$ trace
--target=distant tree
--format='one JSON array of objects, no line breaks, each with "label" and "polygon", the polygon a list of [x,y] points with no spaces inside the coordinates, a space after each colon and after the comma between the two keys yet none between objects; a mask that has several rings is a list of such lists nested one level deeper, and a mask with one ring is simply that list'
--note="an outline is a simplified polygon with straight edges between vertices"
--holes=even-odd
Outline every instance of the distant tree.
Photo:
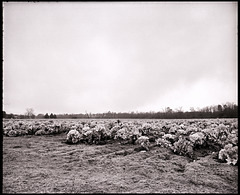
[{"label": "distant tree", "polygon": [[218,113],[218,105],[213,105],[211,106],[212,108],[212,112],[216,113],[217,111]]},{"label": "distant tree", "polygon": [[175,109],[177,113],[178,112],[183,112],[183,111],[182,107],[177,108]]},{"label": "distant tree", "polygon": [[5,111],[2,111],[2,118],[6,118],[7,115]]},{"label": "distant tree", "polygon": [[34,111],[34,109],[32,108],[27,108],[25,114],[26,117],[30,119],[31,118],[35,118]]},{"label": "distant tree", "polygon": [[8,114],[7,114],[6,118],[11,119],[15,118],[14,117],[14,114],[12,113]]},{"label": "distant tree", "polygon": [[44,114],[38,114],[36,117],[36,118],[41,119],[45,118],[44,117]]},{"label": "distant tree", "polygon": [[172,113],[174,111],[169,107],[168,106],[165,110],[166,113]]},{"label": "distant tree", "polygon": [[87,118],[91,118],[91,113],[87,113],[87,111],[85,111]]},{"label": "distant tree", "polygon": [[196,112],[195,111],[194,107],[190,107],[190,111],[192,112]]},{"label": "distant tree", "polygon": [[47,112],[44,116],[44,118],[48,119],[49,117],[48,113]]},{"label": "distant tree", "polygon": [[24,119],[29,117],[25,115],[24,114],[23,116],[22,114],[17,117],[20,119]]},{"label": "distant tree", "polygon": [[223,110],[221,105],[218,105],[218,111],[221,112],[223,111],[221,110]]},{"label": "distant tree", "polygon": [[50,118],[52,119],[57,118],[56,114],[51,113],[49,117]]}]

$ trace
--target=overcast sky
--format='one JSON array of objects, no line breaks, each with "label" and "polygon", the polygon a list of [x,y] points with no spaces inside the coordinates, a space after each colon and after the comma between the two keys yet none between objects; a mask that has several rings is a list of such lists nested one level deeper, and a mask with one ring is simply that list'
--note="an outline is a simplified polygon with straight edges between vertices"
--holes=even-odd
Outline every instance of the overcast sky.
[{"label": "overcast sky", "polygon": [[4,55],[3,72],[3,109],[8,113],[24,114],[27,108],[34,108],[35,114],[44,113],[83,113],[88,112],[95,113],[111,111],[115,112],[144,111],[161,111],[168,106],[173,109],[181,107],[185,112],[191,107],[198,108],[230,102],[237,104],[237,86],[238,82],[237,67],[237,2],[203,2],[199,3],[167,2],[97,2],[53,2],[23,3],[17,2],[15,3],[3,3],[4,11],[3,20],[4,24],[3,51]]}]

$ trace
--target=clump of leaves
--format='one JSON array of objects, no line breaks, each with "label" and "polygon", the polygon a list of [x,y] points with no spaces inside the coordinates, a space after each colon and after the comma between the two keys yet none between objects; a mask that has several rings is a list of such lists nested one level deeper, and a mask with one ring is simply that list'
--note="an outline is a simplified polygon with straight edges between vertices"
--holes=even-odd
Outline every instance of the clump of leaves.
[{"label": "clump of leaves", "polygon": [[225,162],[230,165],[236,165],[238,161],[238,146],[234,146],[231,144],[226,144],[224,148],[219,151],[218,158],[223,162]]}]

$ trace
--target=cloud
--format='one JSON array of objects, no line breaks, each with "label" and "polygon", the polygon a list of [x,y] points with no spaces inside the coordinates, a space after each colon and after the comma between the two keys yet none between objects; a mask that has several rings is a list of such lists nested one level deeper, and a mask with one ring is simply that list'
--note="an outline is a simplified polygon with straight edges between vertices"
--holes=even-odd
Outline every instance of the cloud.
[{"label": "cloud", "polygon": [[80,113],[78,112],[131,111],[145,109],[153,110],[169,106],[175,106],[194,107],[209,104],[222,102],[228,99],[232,101],[236,100],[237,70],[237,48],[236,3],[207,3],[183,3],[140,3],[94,4],[82,3],[78,4],[70,3],[36,3],[10,4],[6,3],[4,10],[4,108],[8,112],[21,112],[28,107],[33,107],[37,112]]}]

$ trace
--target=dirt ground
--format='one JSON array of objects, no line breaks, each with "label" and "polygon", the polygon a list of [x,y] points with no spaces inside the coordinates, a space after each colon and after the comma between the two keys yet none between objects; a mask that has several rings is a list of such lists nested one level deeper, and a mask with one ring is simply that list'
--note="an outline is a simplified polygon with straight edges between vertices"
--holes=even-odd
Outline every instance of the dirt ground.
[{"label": "dirt ground", "polygon": [[173,154],[170,150],[156,146],[151,147],[149,151],[143,151],[135,150],[138,146],[129,144],[123,145],[118,142],[109,143],[105,145],[88,145],[84,144],[70,145],[65,143],[66,134],[60,134],[62,135],[45,136],[3,137],[2,165],[3,167],[2,193],[234,193],[238,194],[238,166],[232,166],[217,161],[216,156],[210,151],[208,155],[199,155],[194,161],[186,157]]}]

